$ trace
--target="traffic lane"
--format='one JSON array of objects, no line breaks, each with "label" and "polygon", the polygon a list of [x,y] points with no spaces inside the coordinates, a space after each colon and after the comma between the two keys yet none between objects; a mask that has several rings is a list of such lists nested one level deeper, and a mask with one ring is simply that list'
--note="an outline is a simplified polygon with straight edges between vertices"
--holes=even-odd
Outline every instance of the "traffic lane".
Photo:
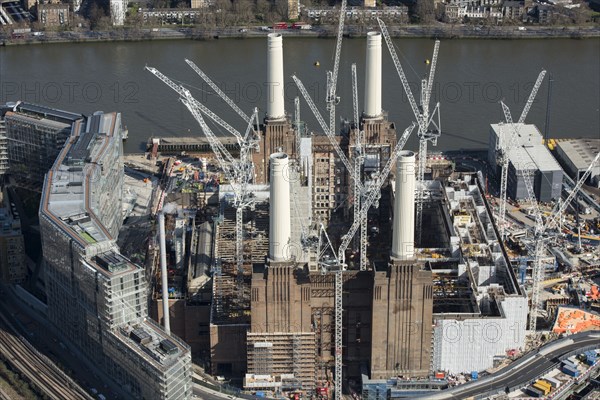
[{"label": "traffic lane", "polygon": [[[479,381],[476,381],[444,391],[434,394],[426,395],[418,398],[441,400],[444,399],[450,400],[461,399],[479,394],[482,390],[491,391],[504,391],[508,386],[512,387],[517,385],[524,386],[538,377],[549,368],[558,363],[557,359],[562,356],[575,350],[588,346],[600,346],[600,339],[595,335],[591,337],[579,338],[575,342],[555,350],[546,355],[537,354],[532,361],[516,365],[515,371],[510,371],[511,365],[507,369],[486,377]],[[496,377],[496,375],[504,375],[500,377]]]},{"label": "traffic lane", "polygon": [[[525,385],[537,378],[545,371],[557,363],[555,360],[559,357],[570,352],[586,346],[599,345],[598,338],[588,338],[566,346],[555,351],[547,355],[538,355],[532,362],[521,368],[516,369],[503,377],[495,379],[491,376],[493,383],[489,390],[503,390],[508,386]],[[466,388],[458,393],[462,396],[468,396],[477,394],[481,389],[488,385],[481,384],[479,387],[470,389]]]}]

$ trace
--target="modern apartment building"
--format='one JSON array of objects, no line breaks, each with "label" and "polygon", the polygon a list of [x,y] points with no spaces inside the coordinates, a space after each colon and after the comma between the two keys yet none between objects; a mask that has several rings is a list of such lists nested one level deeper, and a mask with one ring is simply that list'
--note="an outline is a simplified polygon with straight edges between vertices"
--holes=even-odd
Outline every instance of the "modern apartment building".
[{"label": "modern apartment building", "polygon": [[191,397],[191,356],[189,346],[176,337],[171,335],[147,318],[147,284],[144,269],[120,254],[116,241],[122,222],[121,210],[123,178],[121,117],[119,113],[96,112],[85,120],[75,120],[68,140],[45,178],[40,207],[40,224],[44,254],[49,318],[63,333],[66,338],[78,346],[82,352],[131,394],[131,398],[150,399],[187,399]]},{"label": "modern apartment building", "polygon": [[82,119],[82,115],[22,102],[16,102],[0,106],[0,175],[8,173],[16,183],[40,191],[46,172],[50,169],[70,134],[72,124],[76,121]]}]

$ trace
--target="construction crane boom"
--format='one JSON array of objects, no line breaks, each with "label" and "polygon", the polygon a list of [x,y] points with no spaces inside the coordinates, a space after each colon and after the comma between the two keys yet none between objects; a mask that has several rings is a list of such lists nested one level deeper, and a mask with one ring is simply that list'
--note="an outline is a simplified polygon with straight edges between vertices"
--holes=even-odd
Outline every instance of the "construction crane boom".
[{"label": "construction crane boom", "polygon": [[561,207],[557,207],[557,210],[552,212],[552,217],[547,221],[545,226],[544,231],[555,229],[558,225],[561,218],[566,209],[577,194],[585,182],[591,174],[594,167],[600,160],[600,153],[599,151],[586,170],[581,176],[579,180],[574,187],[571,192],[566,199],[562,204]]},{"label": "construction crane boom", "polygon": [[[361,199],[360,187],[359,182],[362,182],[361,175],[361,166],[364,160],[363,135],[359,113],[357,71],[356,64],[352,64],[351,68],[352,78],[352,92],[355,127],[355,132],[356,140],[354,150],[354,173],[353,202],[353,221],[361,219],[360,209]],[[361,221],[360,228],[360,234],[355,243],[355,247],[360,247],[360,270],[366,270],[367,266],[367,228],[368,220],[366,221]],[[358,242],[358,246],[356,246],[356,242]]]},{"label": "construction crane boom", "polygon": [[600,152],[598,152],[587,169],[576,184],[567,198],[555,212],[553,212],[551,219],[544,225],[540,225],[535,234],[535,249],[533,269],[532,301],[530,313],[529,328],[530,332],[535,333],[537,326],[537,318],[542,288],[541,283],[544,277],[544,269],[541,260],[545,252],[545,243],[547,239],[543,236],[547,230],[555,229],[560,222],[561,217],[570,203],[575,197],[591,173],[596,164],[600,161]]},{"label": "construction crane boom", "polygon": [[526,117],[534,101],[538,91],[546,74],[546,70],[542,70],[539,75],[533,87],[529,97],[518,121],[518,123],[524,123]]},{"label": "construction crane boom", "polygon": [[241,117],[248,123],[250,122],[252,118],[248,116],[245,112],[240,109],[235,102],[228,97],[199,67],[192,61],[188,59],[185,59],[185,62],[206,82],[231,108]]},{"label": "construction crane boom", "polygon": [[[395,50],[393,43],[384,22],[379,18],[377,18],[380,28],[393,61],[419,128],[418,130],[419,142],[419,156],[417,168],[417,180],[418,182],[416,200],[416,225],[415,230],[417,243],[421,241],[422,225],[422,218],[425,186],[424,179],[426,166],[428,141],[430,141],[435,145],[441,132],[441,126],[438,102],[434,108],[433,112],[429,113],[429,105],[437,63],[440,42],[437,39],[435,42],[431,65],[428,78],[421,81],[421,106],[417,104],[405,74]],[[433,124],[434,127],[430,131],[429,126]],[[437,115],[437,122],[433,119]]]},{"label": "construction crane boom", "polygon": [[[329,138],[340,158],[351,175],[353,171],[345,155],[335,140],[335,109],[336,105],[339,100],[336,94],[337,82],[344,26],[344,22],[346,14],[346,0],[342,0],[338,27],[335,56],[334,57],[334,67],[332,72],[327,74],[328,78],[327,93],[328,91],[327,104],[330,112],[329,119]],[[343,309],[342,298],[343,276],[341,264],[335,274],[335,353],[334,400],[342,400],[342,315]],[[359,185],[362,186],[359,179]]]},{"label": "construction crane boom", "polygon": [[[336,92],[337,80],[339,70],[339,66],[343,36],[344,25],[346,13],[347,0],[342,0],[340,11],[340,16],[338,24],[337,36],[336,43],[336,48],[334,58],[334,65],[333,70],[331,76],[331,81],[332,85],[330,88],[330,96],[335,97]],[[329,98],[328,101],[335,101],[335,99]]]},{"label": "construction crane boom", "polygon": [[[401,137],[398,141],[394,150],[383,169],[379,174],[373,185],[370,186],[366,191],[364,200],[362,201],[361,210],[361,217],[367,215],[368,211],[375,201],[383,184],[386,180],[394,163],[398,157],[416,125],[414,122],[404,131]],[[345,262],[345,252],[353,237],[356,233],[360,224],[361,220],[357,219],[353,223],[347,234],[344,236],[338,251],[338,258],[342,264]]]},{"label": "construction crane boom", "polygon": [[[242,116],[248,124],[243,136],[236,130],[194,98],[189,91],[182,86],[175,83],[155,68],[146,67],[146,69],[179,94],[181,101],[188,109],[199,124],[220,166],[231,185],[234,195],[233,205],[236,209],[236,241],[235,248],[237,268],[237,293],[243,297],[243,210],[252,204],[253,200],[248,190],[248,186],[254,175],[249,151],[258,144],[258,138],[254,129],[254,123],[258,128],[258,111],[256,107],[251,117],[244,115]],[[240,159],[234,159],[229,152],[208,126],[202,114],[210,118],[235,136],[240,147]],[[187,62],[201,75],[204,74],[191,62]],[[225,101],[230,100],[221,92],[221,94]]]},{"label": "construction crane boom", "polygon": [[350,162],[345,154],[337,142],[335,136],[334,132],[330,130],[315,104],[302,82],[294,74],[292,77],[294,81],[299,89],[305,100],[311,109],[318,122],[325,134],[328,138],[331,144],[334,148],[340,159],[346,168],[350,172],[350,176],[354,179],[354,177],[352,173],[353,169]]},{"label": "construction crane boom", "polygon": [[436,40],[434,44],[434,48],[433,55],[431,61],[428,79],[427,80],[427,84],[426,97],[424,102],[426,105],[430,103],[431,94],[433,87],[434,78],[436,70],[438,55],[439,51],[440,41]]},{"label": "construction crane boom", "polygon": [[[506,225],[507,184],[508,178],[508,165],[509,163],[508,154],[515,145],[518,135],[518,130],[513,130],[507,141],[505,137],[500,136],[497,150],[499,155],[501,167],[501,171],[498,221],[498,225],[501,240],[504,240]],[[523,123],[535,98],[544,78],[546,71],[542,69],[534,85],[524,108],[519,119],[519,123]],[[507,106],[503,105],[503,110]]]},{"label": "construction crane boom", "polygon": [[377,18],[380,28],[391,56],[397,72],[403,86],[405,92],[409,101],[413,113],[417,119],[417,123],[420,128],[423,124],[421,113],[413,95],[410,86],[400,62],[395,50],[394,46],[385,24],[380,18]]},{"label": "construction crane boom", "polygon": [[[145,68],[182,97],[187,99],[193,106],[234,135],[237,138],[241,138],[241,134],[206,107],[195,99],[187,89],[180,85],[178,85],[155,68],[146,66]],[[221,142],[217,140],[216,146],[224,157],[227,158],[228,162],[233,163],[234,159],[221,143]]]}]

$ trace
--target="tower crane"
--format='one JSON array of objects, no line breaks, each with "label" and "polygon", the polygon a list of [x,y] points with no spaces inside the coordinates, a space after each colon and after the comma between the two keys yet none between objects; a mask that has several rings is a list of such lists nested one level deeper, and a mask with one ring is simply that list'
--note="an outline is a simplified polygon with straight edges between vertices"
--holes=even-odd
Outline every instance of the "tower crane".
[{"label": "tower crane", "polygon": [[251,119],[246,113],[239,108],[235,102],[228,97],[193,61],[186,59],[184,60],[221,98],[247,123],[250,123]]},{"label": "tower crane", "polygon": [[418,186],[416,196],[416,217],[415,238],[418,243],[421,239],[422,227],[422,216],[425,186],[424,178],[426,166],[428,141],[431,141],[433,145],[437,145],[437,138],[441,135],[440,104],[436,103],[435,107],[430,112],[430,100],[437,63],[440,41],[436,40],[434,46],[433,54],[428,77],[421,81],[421,98],[420,104],[417,104],[405,74],[395,50],[394,46],[386,26],[380,18],[377,19],[382,33],[407,97],[412,110],[418,124],[419,148],[419,157],[417,169],[417,178]]},{"label": "tower crane", "polygon": [[373,184],[365,188],[363,194],[363,200],[360,209],[360,218],[355,219],[347,234],[343,236],[342,242],[338,251],[338,258],[341,264],[345,266],[345,253],[347,248],[358,229],[359,225],[366,225],[367,221],[368,212],[370,208],[375,202],[380,194],[380,190],[387,179],[393,165],[403,148],[415,127],[416,123],[413,122],[403,133],[396,145],[394,150],[387,161],[383,169],[378,175]]},{"label": "tower crane", "polygon": [[300,118],[300,98],[296,96],[294,100],[295,110],[295,128],[296,138],[295,136],[296,144],[296,149],[298,169],[300,172],[301,166],[301,154],[300,156],[301,139],[304,128]]},{"label": "tower crane", "polygon": [[[336,45],[333,70],[327,72],[326,106],[329,113],[329,124],[327,125],[305,88],[299,79],[295,75],[293,78],[319,123],[351,177],[354,179],[353,168],[348,159],[336,141],[335,136],[335,107],[339,102],[339,98],[336,93],[337,83],[342,42],[347,1],[342,0],[338,25]],[[335,400],[341,400],[342,393],[342,308],[343,266],[338,264],[337,267],[331,269],[335,274],[335,373],[334,380]],[[359,181],[359,185],[362,190],[362,186]]]},{"label": "tower crane", "polygon": [[[509,160],[508,154],[512,148],[513,148],[518,137],[518,130],[513,130],[507,141],[503,134],[499,136],[497,151],[499,163],[501,166],[500,199],[498,215],[498,226],[500,234],[500,239],[503,240],[505,236],[506,222],[507,185]],[[522,124],[524,121],[534,101],[538,91],[543,81],[546,71],[542,70],[538,76],[518,121],[518,124]]]},{"label": "tower crane", "polygon": [[[351,65],[352,81],[353,108],[355,125],[356,139],[354,150],[354,155],[353,159],[354,163],[353,176],[354,174],[353,199],[353,221],[360,220],[361,190],[360,191],[361,175],[361,167],[364,161],[364,155],[363,140],[364,132],[362,129],[359,117],[357,74],[356,63]],[[360,226],[360,236],[355,238],[355,246],[360,248],[360,270],[366,270],[367,265],[367,221]],[[358,241],[358,247],[356,245]]]},{"label": "tower crane", "polygon": [[354,179],[354,175],[351,173],[354,169],[349,160],[335,139],[335,131],[330,129],[305,87],[297,76],[293,75],[292,77],[305,100],[311,109],[321,128],[329,140],[346,169],[350,172],[351,179]]},{"label": "tower crane", "polygon": [[[336,147],[335,137],[335,108],[339,100],[336,94],[337,81],[342,43],[347,0],[342,0],[337,34],[336,47],[334,58],[334,66],[333,71],[327,73],[327,105],[330,113],[329,126],[329,136],[330,142],[335,143],[334,147]],[[340,264],[335,273],[335,373],[334,382],[335,396],[335,400],[341,400],[342,396],[342,317],[343,275],[342,277],[343,266]],[[343,153],[338,145],[336,149],[341,159]],[[347,170],[351,174],[351,168]],[[348,162],[346,169],[350,166]]]},{"label": "tower crane", "polygon": [[[194,98],[188,90],[182,86],[178,85],[155,68],[146,67],[146,69],[179,94],[182,103],[187,107],[201,127],[218,162],[225,175],[230,182],[234,194],[233,205],[236,210],[236,255],[238,295],[243,295],[242,287],[243,275],[243,209],[250,206],[254,203],[252,194],[248,191],[248,186],[254,175],[252,163],[250,159],[250,150],[258,145],[258,137],[254,129],[254,125],[258,126],[258,108],[254,109],[253,115],[247,119],[248,125],[243,135],[232,127]],[[234,135],[238,140],[240,147],[240,159],[235,159],[223,145],[206,123],[202,114],[207,116]]]},{"label": "tower crane", "polygon": [[533,265],[533,275],[532,296],[529,325],[530,332],[534,335],[537,325],[537,318],[542,287],[542,283],[544,276],[544,268],[541,261],[543,255],[545,254],[548,237],[545,233],[550,230],[555,230],[560,223],[563,214],[571,202],[577,195],[581,187],[588,178],[596,164],[600,164],[600,151],[592,161],[571,192],[565,201],[561,204],[551,213],[552,217],[546,221],[546,225],[536,224],[535,235],[535,250]]},{"label": "tower crane", "polygon": [[[533,268],[530,317],[529,322],[529,331],[534,334],[537,327],[537,318],[542,287],[541,284],[544,277],[544,268],[542,264],[542,258],[545,252],[545,242],[547,239],[544,235],[547,230],[556,228],[560,221],[561,216],[586,180],[600,157],[600,153],[598,153],[586,171],[570,193],[565,202],[556,207],[558,209],[552,212],[553,217],[544,224],[541,211],[540,211],[536,200],[531,177],[527,172],[523,174],[524,179],[527,190],[527,200],[531,203],[534,210],[535,221],[534,232],[534,243]],[[510,109],[501,101],[501,105],[508,125],[512,128],[512,135],[511,139],[518,136],[518,129],[519,125],[513,123]],[[525,165],[520,152],[518,152],[518,164]]]}]

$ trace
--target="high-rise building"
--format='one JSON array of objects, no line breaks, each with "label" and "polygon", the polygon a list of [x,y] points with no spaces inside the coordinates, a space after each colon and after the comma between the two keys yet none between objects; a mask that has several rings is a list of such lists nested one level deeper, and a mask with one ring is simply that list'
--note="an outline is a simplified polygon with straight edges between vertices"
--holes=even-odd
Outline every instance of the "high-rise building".
[{"label": "high-rise building", "polygon": [[36,190],[40,188],[44,180],[44,176],[51,167],[70,134],[72,123],[83,118],[81,114],[72,113],[22,102],[17,102],[0,106],[0,174],[9,173],[17,185],[24,185]]},{"label": "high-rise building", "polygon": [[49,319],[61,330],[65,337],[79,347],[81,351],[131,394],[131,398],[160,399],[187,399],[191,397],[191,358],[189,346],[176,337],[168,334],[160,327],[147,318],[147,283],[143,269],[120,254],[116,241],[122,222],[122,194],[123,178],[121,117],[119,113],[96,112],[85,120],[74,122],[70,137],[45,179],[40,208],[40,224],[45,265]]}]

